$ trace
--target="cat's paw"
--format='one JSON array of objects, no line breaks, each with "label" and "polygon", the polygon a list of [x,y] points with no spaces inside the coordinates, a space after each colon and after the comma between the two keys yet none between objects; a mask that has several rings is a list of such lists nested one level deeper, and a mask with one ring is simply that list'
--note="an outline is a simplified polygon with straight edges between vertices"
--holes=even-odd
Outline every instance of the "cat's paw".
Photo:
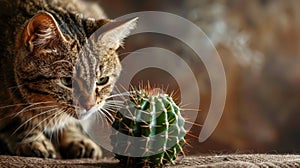
[{"label": "cat's paw", "polygon": [[91,139],[87,138],[84,138],[80,139],[67,142],[69,143],[64,143],[64,145],[61,144],[60,150],[61,154],[64,158],[72,159],[73,158],[85,158],[100,159],[102,156],[102,151],[98,145],[94,143]]},{"label": "cat's paw", "polygon": [[33,141],[23,142],[16,144],[15,149],[15,151],[16,155],[23,156],[33,157],[52,158],[56,158],[56,152],[54,147],[52,143],[47,139],[40,139],[42,140],[37,140]]}]

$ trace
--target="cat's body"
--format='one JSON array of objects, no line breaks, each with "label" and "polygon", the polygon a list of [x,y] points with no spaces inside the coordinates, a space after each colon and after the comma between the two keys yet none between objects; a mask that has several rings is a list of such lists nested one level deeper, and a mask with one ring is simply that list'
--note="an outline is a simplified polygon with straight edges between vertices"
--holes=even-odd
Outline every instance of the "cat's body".
[{"label": "cat's body", "polygon": [[[45,134],[57,135],[60,150],[63,157],[70,158],[79,158],[83,157],[100,158],[102,154],[100,148],[83,133],[78,123],[78,115],[87,116],[101,108],[109,95],[121,69],[119,60],[116,51],[122,40],[135,25],[135,20],[123,22],[112,22],[106,19],[99,7],[87,8],[81,1],[35,0],[0,0],[0,72],[0,137],[10,153],[16,155],[46,157],[55,157],[56,149]],[[94,32],[107,23],[112,25],[99,35],[93,36],[92,40],[87,40]],[[91,46],[81,51],[87,43]],[[84,8],[90,9],[84,12]]]}]

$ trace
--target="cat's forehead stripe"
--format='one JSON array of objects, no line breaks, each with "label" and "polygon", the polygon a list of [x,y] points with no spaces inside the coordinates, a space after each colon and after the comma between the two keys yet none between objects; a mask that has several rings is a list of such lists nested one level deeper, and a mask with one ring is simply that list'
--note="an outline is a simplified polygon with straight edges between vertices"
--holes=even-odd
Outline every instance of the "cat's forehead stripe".
[{"label": "cat's forehead stripe", "polygon": [[95,80],[97,71],[99,67],[100,57],[99,57],[93,53],[93,48],[91,47],[84,47],[79,55],[79,58],[76,66],[79,66],[76,68],[78,72],[76,72],[82,79],[86,80],[87,85],[91,87],[92,87]]}]

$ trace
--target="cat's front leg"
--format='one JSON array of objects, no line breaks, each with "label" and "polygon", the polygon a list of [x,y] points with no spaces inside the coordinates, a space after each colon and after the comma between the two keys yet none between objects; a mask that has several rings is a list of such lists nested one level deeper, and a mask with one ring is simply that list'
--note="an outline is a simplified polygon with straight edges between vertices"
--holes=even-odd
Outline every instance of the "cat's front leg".
[{"label": "cat's front leg", "polygon": [[39,130],[35,130],[26,133],[26,131],[25,131],[21,133],[12,135],[8,135],[9,138],[7,139],[8,147],[11,153],[15,155],[22,156],[34,157],[51,158],[56,158],[56,152],[54,147],[50,140]]},{"label": "cat's front leg", "polygon": [[88,137],[83,131],[80,125],[78,124],[71,124],[66,127],[60,134],[60,152],[63,158],[69,158],[67,159],[76,158],[85,158],[100,159],[102,156],[102,151],[99,146]]}]

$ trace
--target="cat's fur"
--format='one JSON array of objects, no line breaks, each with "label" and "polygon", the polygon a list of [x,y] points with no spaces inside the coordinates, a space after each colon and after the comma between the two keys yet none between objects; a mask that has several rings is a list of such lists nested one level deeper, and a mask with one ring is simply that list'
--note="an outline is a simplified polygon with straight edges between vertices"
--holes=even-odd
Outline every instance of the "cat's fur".
[{"label": "cat's fur", "polygon": [[[76,0],[71,1],[45,0],[0,0],[0,31],[1,35],[0,42],[0,117],[0,137],[6,146],[9,153],[15,155],[45,157],[55,158],[56,149],[47,135],[56,135],[59,143],[58,148],[64,158],[100,158],[102,154],[101,149],[83,133],[78,123],[78,118],[89,115],[101,108],[110,94],[121,69],[120,62],[116,51],[123,39],[135,25],[135,19],[121,22],[113,22],[105,18],[101,10],[94,7],[84,10],[84,3]],[[99,33],[93,34],[98,28],[105,28]],[[72,86],[69,79],[73,80]]]}]

